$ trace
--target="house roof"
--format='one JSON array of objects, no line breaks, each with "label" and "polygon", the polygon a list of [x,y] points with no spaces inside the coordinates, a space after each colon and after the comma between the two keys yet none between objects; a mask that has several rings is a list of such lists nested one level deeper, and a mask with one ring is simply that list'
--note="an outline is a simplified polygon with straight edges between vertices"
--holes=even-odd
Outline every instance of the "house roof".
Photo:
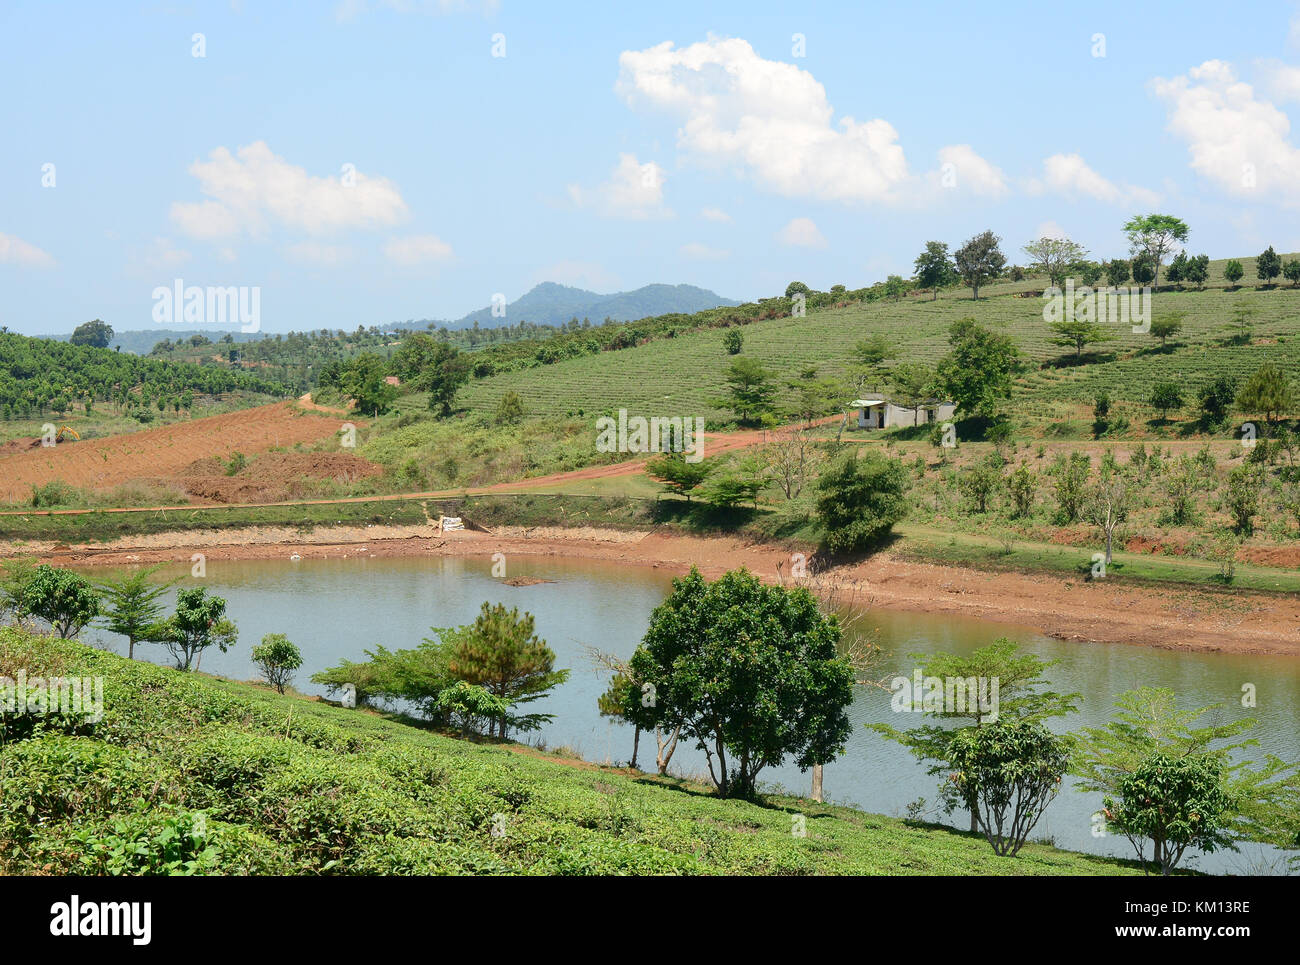
[{"label": "house roof", "polygon": [[860,400],[862,399],[851,402],[851,407],[855,408],[864,407],[872,407],[885,404],[884,400]]}]

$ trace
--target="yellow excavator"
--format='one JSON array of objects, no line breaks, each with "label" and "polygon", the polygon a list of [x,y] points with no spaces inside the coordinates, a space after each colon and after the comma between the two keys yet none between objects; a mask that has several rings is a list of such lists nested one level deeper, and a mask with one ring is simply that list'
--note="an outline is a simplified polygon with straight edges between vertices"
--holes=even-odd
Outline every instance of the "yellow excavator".
[{"label": "yellow excavator", "polygon": [[78,432],[70,426],[64,425],[58,428],[56,438],[56,442],[62,442],[69,437],[74,440],[80,441],[80,436]]}]

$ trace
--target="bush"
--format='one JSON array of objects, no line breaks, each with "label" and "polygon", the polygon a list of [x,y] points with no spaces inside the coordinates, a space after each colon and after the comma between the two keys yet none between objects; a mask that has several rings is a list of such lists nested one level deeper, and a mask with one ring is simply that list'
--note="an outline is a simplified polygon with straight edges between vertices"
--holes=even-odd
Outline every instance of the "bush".
[{"label": "bush", "polygon": [[253,648],[251,654],[252,660],[259,668],[265,681],[279,692],[283,693],[294,672],[302,666],[303,660],[300,650],[282,634],[272,633],[264,636],[261,643]]},{"label": "bush", "polygon": [[825,534],[825,544],[832,553],[853,552],[867,548],[888,533],[907,513],[908,472],[901,462],[874,452],[859,454],[855,452],[835,463],[818,481],[817,511]]}]

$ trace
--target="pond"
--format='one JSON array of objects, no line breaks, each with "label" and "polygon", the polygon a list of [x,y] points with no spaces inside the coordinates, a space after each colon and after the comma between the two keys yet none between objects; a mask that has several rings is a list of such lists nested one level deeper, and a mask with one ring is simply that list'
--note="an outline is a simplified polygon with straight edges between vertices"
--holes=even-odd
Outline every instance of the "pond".
[{"label": "pond", "polygon": [[[471,623],[484,601],[516,606],[535,615],[537,632],[573,673],[565,684],[527,709],[556,715],[553,722],[526,739],[553,749],[566,746],[591,762],[626,762],[631,756],[632,728],[600,717],[595,703],[607,684],[607,673],[592,666],[585,645],[626,658],[645,633],[651,611],[670,592],[671,576],[652,568],[549,557],[510,557],[509,576],[552,581],[513,588],[492,575],[490,558],[421,557],[373,559],[363,552],[341,559],[288,561],[208,561],[202,585],[226,599],[240,632],[239,643],[225,655],[213,649],[203,653],[200,670],[244,681],[259,677],[249,651],[266,633],[283,632],[302,649],[305,663],[293,682],[300,692],[324,695],[324,689],[310,682],[311,674],[345,660],[364,661],[364,650],[381,644],[391,649],[416,646],[431,629]],[[1220,721],[1255,716],[1258,759],[1267,751],[1291,761],[1300,757],[1300,661],[1281,657],[1183,653],[1135,646],[1073,643],[1048,638],[1030,629],[967,618],[874,610],[855,623],[887,651],[883,675],[911,676],[917,662],[910,653],[966,653],[1006,635],[1040,657],[1062,661],[1048,672],[1054,690],[1081,693],[1079,713],[1052,724],[1057,731],[1101,725],[1112,716],[1114,694],[1143,685],[1172,688],[1187,707],[1221,703]],[[902,817],[911,801],[936,798],[935,780],[903,749],[866,729],[865,723],[887,721],[902,729],[926,721],[925,716],[892,713],[888,691],[860,686],[850,713],[854,726],[846,754],[824,769],[827,800]],[[1084,794],[1068,783],[1030,836],[1073,850],[1131,857],[1131,847],[1122,837],[1094,837],[1092,815],[1101,805],[1100,794]],[[1212,873],[1249,873],[1271,854],[1249,845],[1242,852],[1194,856],[1190,865]],[[807,794],[812,776],[789,765],[761,773],[760,782]],[[703,753],[682,745],[672,760],[673,773],[708,777]],[[140,645],[136,655],[164,664],[168,653],[156,645]],[[1246,711],[1240,701],[1244,683],[1256,686],[1258,707]],[[119,652],[125,653],[125,640],[103,631],[88,632]],[[654,767],[654,739],[643,735],[640,764]],[[184,576],[191,583],[188,565],[160,571],[159,577]],[[966,828],[966,814],[931,818]]]}]

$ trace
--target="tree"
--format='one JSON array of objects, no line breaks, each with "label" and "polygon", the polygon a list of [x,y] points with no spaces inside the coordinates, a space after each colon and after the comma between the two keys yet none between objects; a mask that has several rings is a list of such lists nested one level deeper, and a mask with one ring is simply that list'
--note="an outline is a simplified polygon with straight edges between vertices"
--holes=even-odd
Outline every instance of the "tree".
[{"label": "tree", "polygon": [[724,334],[723,341],[726,352],[730,355],[736,355],[740,353],[743,347],[743,343],[744,339],[743,334],[738,328],[728,328]]},{"label": "tree", "polygon": [[386,411],[398,394],[397,388],[386,382],[386,367],[383,359],[373,353],[362,353],[351,360],[343,377],[342,389],[356,401],[358,409],[364,414],[376,416]]},{"label": "tree", "polygon": [[1037,485],[1037,479],[1035,474],[1027,465],[1023,463],[1009,475],[1007,482],[1008,490],[1016,516],[1023,517],[1029,516],[1032,511]]},{"label": "tree", "polygon": [[979,288],[987,282],[1000,276],[1007,260],[999,248],[1001,239],[989,229],[967,240],[953,255],[957,271],[967,286],[971,288],[973,299],[978,299]]},{"label": "tree", "polygon": [[1030,268],[1037,274],[1046,275],[1053,286],[1062,289],[1071,270],[1086,257],[1087,251],[1083,246],[1064,238],[1054,238],[1045,236],[1024,246],[1023,249],[1031,260]]},{"label": "tree", "polygon": [[1175,312],[1166,316],[1152,320],[1150,327],[1150,335],[1160,339],[1161,349],[1165,349],[1168,338],[1178,335],[1182,330],[1186,312]]},{"label": "tree", "polygon": [[[1294,849],[1300,841],[1300,786],[1297,782],[1296,767],[1268,754],[1261,764],[1245,758],[1244,750],[1259,743],[1252,738],[1238,739],[1256,727],[1255,719],[1243,718],[1226,723],[1199,724],[1206,715],[1219,720],[1220,705],[1180,710],[1173,690],[1141,687],[1118,695],[1115,705],[1119,712],[1103,727],[1086,728],[1078,736],[1072,769],[1083,791],[1101,792],[1111,799],[1107,804],[1109,824],[1121,817],[1119,827],[1144,838],[1162,826],[1189,828],[1198,823],[1184,805],[1217,784],[1226,800],[1210,801],[1211,810],[1205,812],[1206,826],[1219,825],[1229,839],[1221,844],[1231,847],[1235,841],[1248,840]],[[1220,768],[1217,781],[1204,780],[1215,775],[1212,766],[1170,772],[1164,761],[1216,761]],[[1161,868],[1167,874],[1182,852],[1178,839],[1182,834],[1164,834],[1171,847],[1162,850],[1175,861]]]},{"label": "tree", "polygon": [[142,641],[157,642],[160,632],[161,598],[178,580],[160,584],[150,583],[150,577],[163,567],[159,565],[136,571],[117,581],[103,581],[99,586],[105,602],[102,615],[105,628],[128,639],[128,658],[133,659],[135,644]]},{"label": "tree", "polygon": [[1282,269],[1283,276],[1292,283],[1293,288],[1300,284],[1300,259],[1291,259],[1285,263]]},{"label": "tree", "polygon": [[1107,281],[1110,286],[1115,287],[1122,285],[1128,280],[1130,273],[1130,266],[1128,261],[1124,259],[1112,259],[1104,265]]},{"label": "tree", "polygon": [[1160,421],[1167,421],[1168,410],[1178,409],[1183,406],[1184,400],[1179,383],[1171,381],[1163,381],[1155,384],[1150,395],[1149,404],[1160,412]]},{"label": "tree", "polygon": [[507,390],[499,401],[493,419],[495,425],[512,425],[517,424],[523,420],[525,413],[523,402],[518,393],[513,390]]},{"label": "tree", "polygon": [[294,672],[302,666],[303,660],[300,650],[284,634],[272,633],[264,636],[260,644],[253,648],[251,654],[252,660],[259,668],[264,679],[282,695]]},{"label": "tree", "polygon": [[799,293],[807,295],[811,290],[806,284],[800,281],[793,281],[787,285],[784,294],[785,298],[790,298]]},{"label": "tree", "polygon": [[908,282],[900,276],[895,274],[890,274],[883,284],[883,290],[886,296],[897,302],[908,291]]},{"label": "tree", "polygon": [[1188,258],[1186,252],[1180,251],[1171,261],[1166,274],[1167,281],[1176,284],[1184,280],[1188,264]]},{"label": "tree", "polygon": [[1183,280],[1197,285],[1198,289],[1202,289],[1209,276],[1209,255],[1204,253],[1188,260],[1182,271]]},{"label": "tree", "polygon": [[1140,862],[1146,865],[1145,840],[1150,839],[1152,846],[1152,861],[1166,877],[1178,864],[1188,846],[1195,847],[1207,853],[1232,845],[1232,840],[1225,832],[1226,819],[1234,803],[1224,789],[1223,766],[1217,758],[1203,755],[1176,758],[1158,753],[1147,759],[1134,772],[1124,775],[1118,782],[1117,797],[1105,797],[1105,814],[1108,824],[1126,837],[1136,850]]},{"label": "tree", "polygon": [[1135,215],[1123,226],[1134,254],[1141,253],[1150,258],[1154,268],[1153,278],[1157,288],[1159,283],[1159,272],[1164,256],[1172,251],[1175,245],[1185,244],[1190,230],[1186,223],[1173,216],[1161,214]]},{"label": "tree", "polygon": [[674,580],[672,593],[652,614],[649,628],[629,663],[632,679],[642,682],[641,691],[629,690],[629,715],[669,727],[677,725],[704,753],[720,797],[753,796],[759,773],[791,756],[801,770],[829,762],[844,751],[851,728],[847,714],[854,681],[853,667],[836,653],[841,633],[837,618],[824,616],[808,590],[766,586],[746,569],[734,571],[709,584],[694,567],[689,575]]},{"label": "tree", "polygon": [[1112,563],[1112,547],[1114,534],[1127,518],[1131,507],[1133,493],[1130,479],[1119,471],[1103,472],[1102,477],[1090,492],[1085,504],[1089,520],[1102,531],[1105,541],[1105,565]]},{"label": "tree", "polygon": [[1015,857],[1047,807],[1058,793],[1069,762],[1069,746],[1066,739],[1052,734],[1042,724],[1028,720],[1011,719],[960,731],[951,743],[949,752],[954,773],[952,778],[967,810],[974,816],[978,827],[998,855]]},{"label": "tree", "polygon": [[392,357],[391,365],[393,373],[412,389],[429,392],[428,407],[439,411],[442,416],[450,415],[456,393],[468,380],[470,372],[469,358],[456,347],[445,344],[427,333],[418,332],[407,336]]},{"label": "tree", "polygon": [[1227,419],[1231,406],[1235,403],[1237,392],[1235,380],[1228,376],[1220,375],[1201,387],[1198,392],[1198,402],[1204,420],[1210,427],[1222,425]]},{"label": "tree", "polygon": [[686,497],[687,501],[691,501],[691,493],[706,480],[714,468],[714,464],[705,461],[693,462],[687,461],[684,453],[672,452],[652,458],[646,462],[646,474],[663,483],[668,490]]},{"label": "tree", "polygon": [[[965,731],[986,727],[1003,720],[1038,722],[1076,712],[1079,694],[1047,690],[1046,672],[1060,660],[1045,661],[1033,654],[1021,654],[1017,645],[1007,638],[1001,638],[966,655],[909,653],[909,657],[917,662],[914,677],[898,676],[891,683],[893,710],[922,712],[938,721],[901,731],[888,724],[867,724],[868,728],[908,749],[917,760],[927,764],[927,774],[942,779],[938,789],[946,813],[960,807],[968,807],[968,800],[949,776],[953,770],[954,741]],[[980,681],[986,682],[986,690],[973,700],[966,686],[967,699],[958,702],[955,684],[974,682],[978,690]],[[978,816],[971,812],[971,831],[978,830]],[[923,681],[919,692],[912,684],[917,676]],[[948,699],[950,681],[953,685],[953,701]]]},{"label": "tree", "polygon": [[852,350],[852,358],[858,364],[868,368],[874,368],[882,363],[885,359],[895,357],[897,349],[888,337],[878,332],[856,342]]},{"label": "tree", "polygon": [[1266,284],[1271,284],[1283,271],[1281,259],[1271,245],[1256,258],[1256,271],[1258,279]]},{"label": "tree", "polygon": [[936,366],[935,390],[940,396],[952,400],[964,415],[992,417],[995,413],[999,402],[1010,398],[1014,378],[1023,365],[1021,355],[1009,337],[994,333],[980,326],[972,318],[954,322],[949,331],[950,352]]},{"label": "tree", "polygon": [[1087,454],[1079,452],[1073,452],[1068,455],[1062,453],[1058,454],[1050,471],[1053,478],[1053,488],[1058,507],[1057,518],[1060,523],[1068,524],[1076,522],[1079,518],[1085,502],[1087,481],[1090,468],[1090,460]]},{"label": "tree", "polygon": [[13,608],[19,617],[34,616],[44,620],[64,639],[75,637],[101,612],[101,601],[91,581],[82,575],[41,563],[25,575]]},{"label": "tree", "polygon": [[[554,670],[555,653],[535,633],[535,618],[526,612],[521,616],[517,608],[506,609],[505,605],[484,603],[474,624],[446,633],[443,638],[447,648],[447,668],[455,678],[481,687],[510,706],[537,700],[569,677],[569,670]],[[498,717],[489,733],[504,739],[509,726],[530,726],[529,718],[513,720],[503,713]],[[549,715],[530,715],[534,720],[549,719]]]},{"label": "tree", "polygon": [[1224,268],[1224,276],[1227,281],[1235,287],[1236,283],[1243,277],[1244,271],[1241,262],[1235,259],[1231,259],[1226,264]]},{"label": "tree", "polygon": [[203,587],[178,590],[175,613],[161,625],[158,641],[164,644],[176,660],[178,669],[188,671],[195,657],[200,657],[204,650],[215,645],[224,654],[237,640],[237,628],[226,616],[226,599],[209,595]]},{"label": "tree", "polygon": [[919,415],[920,407],[932,390],[935,377],[934,369],[920,363],[907,362],[896,366],[889,374],[890,383],[898,395],[899,400],[913,407],[915,413]]},{"label": "tree", "polygon": [[937,300],[938,289],[956,283],[958,276],[949,254],[948,244],[937,241],[928,241],[922,253],[918,255],[914,262],[915,281],[918,288],[930,288],[934,294],[932,300]]},{"label": "tree", "polygon": [[809,432],[793,427],[778,430],[768,437],[770,441],[762,448],[761,455],[765,462],[768,473],[788,500],[794,499],[802,493],[817,460],[816,440]]},{"label": "tree", "polygon": [[74,345],[86,345],[101,348],[108,348],[115,334],[112,326],[98,319],[77,326],[68,341]]},{"label": "tree", "polygon": [[833,464],[818,481],[817,512],[824,531],[826,546],[832,553],[853,552],[866,548],[884,536],[907,512],[908,474],[901,462],[874,452],[859,454],[855,451]]},{"label": "tree", "polygon": [[1263,413],[1271,435],[1274,421],[1295,408],[1295,397],[1288,378],[1284,371],[1274,363],[1265,362],[1253,373],[1239,391],[1236,400],[1237,407],[1244,413]]},{"label": "tree", "polygon": [[728,387],[728,397],[721,404],[729,406],[743,425],[762,421],[764,416],[770,416],[775,410],[774,402],[776,387],[772,384],[770,372],[755,359],[747,357],[741,357],[734,360],[724,372],[724,380]]},{"label": "tree", "polygon": [[970,499],[976,511],[981,514],[986,512],[989,499],[1002,483],[1002,477],[996,464],[986,460],[968,467],[959,475],[958,484],[962,493]]},{"label": "tree", "polygon": [[1112,340],[1116,337],[1103,326],[1089,321],[1076,318],[1070,318],[1050,323],[1049,328],[1057,334],[1052,340],[1053,344],[1076,348],[1076,359],[1081,359],[1082,348],[1089,343],[1099,343]]},{"label": "tree", "polygon": [[1243,536],[1250,536],[1254,531],[1253,521],[1259,510],[1259,500],[1262,484],[1260,471],[1253,465],[1242,465],[1231,470],[1226,481],[1223,502],[1233,521],[1234,529]]},{"label": "tree", "polygon": [[1156,275],[1156,268],[1154,260],[1150,255],[1143,253],[1134,257],[1131,262],[1131,272],[1134,283],[1139,286],[1145,286],[1152,283]]}]

